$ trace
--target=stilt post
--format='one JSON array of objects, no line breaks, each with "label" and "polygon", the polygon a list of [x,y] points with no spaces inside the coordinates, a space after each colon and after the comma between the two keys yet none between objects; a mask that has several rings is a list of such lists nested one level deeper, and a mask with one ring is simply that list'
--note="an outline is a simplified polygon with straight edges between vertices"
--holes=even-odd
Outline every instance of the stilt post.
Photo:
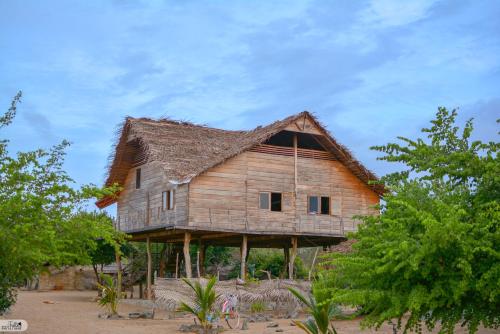
[{"label": "stilt post", "polygon": [[246,268],[247,248],[247,235],[243,235],[242,239],[241,252],[241,279],[245,280],[246,278]]},{"label": "stilt post", "polygon": [[187,232],[185,232],[184,237],[184,246],[183,250],[184,252],[184,258],[186,277],[188,278],[192,278],[191,258],[190,257],[190,247],[191,233]]},{"label": "stilt post", "polygon": [[199,252],[200,270],[200,275],[203,276],[205,275],[205,268],[204,266],[205,262],[206,246],[200,239],[199,246]]},{"label": "stilt post", "polygon": [[152,288],[151,284],[152,264],[151,247],[150,243],[150,239],[148,236],[146,240],[147,258],[147,299],[150,300],[152,299]]},{"label": "stilt post", "polygon": [[286,278],[288,275],[289,270],[290,253],[290,249],[289,245],[285,245],[283,249],[284,253],[284,257],[283,272],[281,276],[283,277],[281,278]]},{"label": "stilt post", "polygon": [[289,267],[289,279],[293,279],[294,269],[294,262],[297,254],[297,250],[298,242],[297,237],[292,237],[291,240],[292,247],[290,256]]},{"label": "stilt post", "polygon": [[179,277],[179,252],[176,252],[176,256],[175,273],[175,278],[178,279]]}]

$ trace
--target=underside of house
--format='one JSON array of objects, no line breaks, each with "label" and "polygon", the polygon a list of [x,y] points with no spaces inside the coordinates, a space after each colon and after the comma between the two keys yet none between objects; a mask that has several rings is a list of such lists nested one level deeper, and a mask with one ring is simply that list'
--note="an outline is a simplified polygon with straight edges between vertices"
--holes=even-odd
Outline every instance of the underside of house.
[{"label": "underside of house", "polygon": [[211,245],[241,247],[241,277],[245,276],[245,260],[250,248],[283,248],[289,263],[289,275],[293,278],[293,263],[298,247],[332,246],[344,240],[346,232],[355,231],[358,223],[354,217],[358,215],[377,214],[376,206],[384,190],[382,185],[371,182],[378,180],[308,112],[303,112],[263,127],[258,127],[250,131],[229,131],[165,119],[127,118],[122,126],[110,164],[107,185],[119,184],[122,188],[120,193],[102,199],[95,204],[101,208],[117,202],[116,228],[128,233],[135,241],[170,243],[181,247],[187,277],[191,276],[189,245],[195,242],[201,247],[198,262],[203,263],[204,247]]}]

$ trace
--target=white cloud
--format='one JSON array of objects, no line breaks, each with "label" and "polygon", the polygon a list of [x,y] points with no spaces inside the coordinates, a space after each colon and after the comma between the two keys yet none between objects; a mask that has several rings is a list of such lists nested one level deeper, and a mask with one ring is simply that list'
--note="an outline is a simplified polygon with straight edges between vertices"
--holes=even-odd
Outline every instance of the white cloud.
[{"label": "white cloud", "polygon": [[413,0],[409,1],[393,0],[372,0],[369,7],[361,13],[361,19],[364,23],[382,28],[402,26],[418,21],[427,17],[429,10],[436,2],[436,0]]}]

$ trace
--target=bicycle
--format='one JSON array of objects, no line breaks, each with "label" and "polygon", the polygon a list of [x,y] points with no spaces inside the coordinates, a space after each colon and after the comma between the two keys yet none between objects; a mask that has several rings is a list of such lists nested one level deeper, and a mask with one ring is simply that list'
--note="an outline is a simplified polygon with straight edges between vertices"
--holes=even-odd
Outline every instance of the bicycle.
[{"label": "bicycle", "polygon": [[240,322],[240,316],[238,311],[237,310],[238,299],[236,295],[230,294],[226,299],[223,304],[222,306],[222,310],[221,314],[223,315],[226,322],[230,329],[234,329],[238,327]]}]

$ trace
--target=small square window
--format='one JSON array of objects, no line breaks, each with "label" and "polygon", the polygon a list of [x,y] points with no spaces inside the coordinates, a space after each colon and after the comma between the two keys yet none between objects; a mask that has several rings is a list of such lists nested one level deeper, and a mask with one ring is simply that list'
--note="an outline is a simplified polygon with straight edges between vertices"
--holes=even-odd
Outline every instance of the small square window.
[{"label": "small square window", "polygon": [[136,186],[135,184],[136,189],[140,189],[141,185],[141,170],[142,169],[138,168],[136,170]]},{"label": "small square window", "polygon": [[308,199],[308,213],[312,214],[316,214],[319,213],[319,200],[317,196],[309,196]]},{"label": "small square window", "polygon": [[270,201],[269,197],[270,193],[266,192],[262,192],[260,193],[259,194],[259,208],[269,210],[270,208]]},{"label": "small square window", "polygon": [[282,194],[280,193],[271,193],[271,211],[282,211]]}]

